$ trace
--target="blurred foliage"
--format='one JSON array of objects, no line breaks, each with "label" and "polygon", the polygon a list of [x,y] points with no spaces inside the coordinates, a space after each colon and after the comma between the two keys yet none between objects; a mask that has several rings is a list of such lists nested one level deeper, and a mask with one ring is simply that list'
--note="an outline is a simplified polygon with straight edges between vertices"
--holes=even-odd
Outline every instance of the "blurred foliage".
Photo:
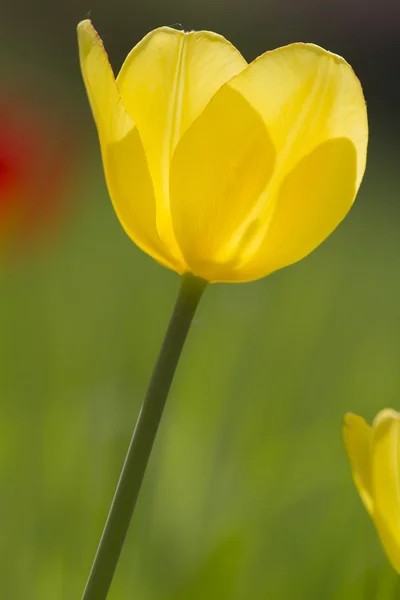
[{"label": "blurred foliage", "polygon": [[[399,173],[396,131],[399,83],[393,76],[398,36],[394,38],[396,12],[382,6],[379,18],[358,19],[354,1],[324,12],[309,0],[305,13],[292,1],[265,3],[253,0],[228,9],[227,2],[150,2],[145,4],[95,2],[94,3],[6,2],[1,25],[0,98],[11,82],[43,94],[42,117],[53,136],[49,104],[77,141],[68,152],[79,167],[78,182],[67,191],[70,202],[48,243],[44,232],[28,252],[1,260],[0,359],[0,549],[1,599],[68,600],[81,596],[138,412],[178,289],[178,279],[136,249],[120,228],[107,196],[95,134],[78,69],[74,25],[89,9],[117,66],[130,46],[153,26],[182,20],[187,28],[206,27],[220,31],[235,42],[248,58],[274,45],[300,39],[315,41],[347,56],[364,83],[371,116],[371,149],[367,173],[356,204],[343,225],[311,257],[262,281],[244,285],[211,285],[203,298],[174,383],[134,519],[110,595],[110,600],[249,600],[306,598],[312,600],[394,600],[400,596],[400,582],[384,557],[375,532],[354,489],[341,440],[341,419],[349,409],[370,419],[386,405],[399,409],[400,383]],[[29,93],[20,95],[29,104]]]}]

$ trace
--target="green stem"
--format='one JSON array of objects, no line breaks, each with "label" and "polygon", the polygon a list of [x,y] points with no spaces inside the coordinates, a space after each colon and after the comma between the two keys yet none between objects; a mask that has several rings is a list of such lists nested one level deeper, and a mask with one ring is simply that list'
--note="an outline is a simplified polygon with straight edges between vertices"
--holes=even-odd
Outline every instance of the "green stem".
[{"label": "green stem", "polygon": [[200,298],[206,286],[206,281],[186,273],[182,278],[180,291],[149,385],[136,425],[106,523],[83,595],[82,600],[105,600],[109,590],[139,493],[146,468],[178,361]]}]

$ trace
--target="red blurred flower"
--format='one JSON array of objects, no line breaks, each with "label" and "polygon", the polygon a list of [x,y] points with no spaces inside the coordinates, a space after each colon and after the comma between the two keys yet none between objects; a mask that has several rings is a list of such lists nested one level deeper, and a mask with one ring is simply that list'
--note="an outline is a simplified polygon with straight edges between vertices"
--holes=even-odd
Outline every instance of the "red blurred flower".
[{"label": "red blurred flower", "polygon": [[43,229],[52,230],[48,226],[54,224],[60,217],[67,196],[66,191],[73,168],[72,156],[74,155],[71,134],[67,129],[67,124],[46,107],[36,108],[30,98],[15,94],[6,96],[0,92],[0,244],[18,242],[17,247],[23,242],[30,241],[33,234],[42,233]]}]

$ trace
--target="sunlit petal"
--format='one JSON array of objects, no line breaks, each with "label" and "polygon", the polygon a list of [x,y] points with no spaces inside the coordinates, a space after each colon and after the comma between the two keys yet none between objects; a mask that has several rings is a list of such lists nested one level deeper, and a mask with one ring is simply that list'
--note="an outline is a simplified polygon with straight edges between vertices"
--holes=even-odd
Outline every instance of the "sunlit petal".
[{"label": "sunlit petal", "polygon": [[135,127],[133,120],[123,106],[109,61],[102,42],[99,36],[89,20],[84,20],[78,26],[78,34],[81,68],[86,88],[101,141],[107,143],[119,141],[130,131]]},{"label": "sunlit petal", "polygon": [[[274,209],[260,245],[254,253],[249,262],[243,262],[241,268],[237,272],[240,279],[247,280],[257,279],[303,258],[325,239],[346,215],[353,201],[356,191],[356,183],[357,155],[353,144],[347,137],[327,140],[302,159],[291,172],[287,174],[276,194]],[[261,216],[253,221],[248,233],[250,247],[258,237],[258,232],[266,226],[265,221]]]},{"label": "sunlit petal", "polygon": [[151,32],[137,44],[128,56],[117,78],[119,88],[125,106],[136,122],[143,142],[155,190],[157,202],[157,227],[161,238],[179,254],[172,227],[169,206],[169,174],[171,157],[179,140],[191,124],[200,114],[210,99],[223,83],[235,75],[246,66],[246,62],[239,52],[224,38],[214,33],[202,31],[187,33],[166,27],[162,27]]},{"label": "sunlit petal", "polygon": [[117,213],[124,228],[135,243],[147,253],[164,265],[182,272],[184,268],[161,242],[156,229],[156,209],[153,186],[144,151],[135,123],[125,109],[120,97],[113,73],[101,40],[89,21],[84,21],[78,25],[78,35],[82,73],[98,129],[105,172],[110,195]]},{"label": "sunlit petal", "polygon": [[226,274],[232,271],[233,248],[230,243],[243,220],[252,209],[266,184],[274,166],[275,154],[266,129],[260,116],[238,92],[227,87],[219,91],[198,119],[189,129],[179,143],[173,157],[171,168],[171,211],[174,229],[185,259],[192,272],[211,281],[226,281]]},{"label": "sunlit petal", "polygon": [[[351,207],[365,169],[368,132],[365,102],[359,82],[350,66],[340,57],[311,44],[294,44],[265,54],[257,59],[228,84],[243,94],[262,116],[277,152],[277,159],[274,172],[258,204],[242,223],[243,243],[239,250],[244,271],[237,279],[246,280],[245,269],[248,264],[250,278],[261,277],[278,268],[297,261],[313,250],[340,222]],[[313,199],[309,199],[315,177],[319,193],[313,193]],[[329,163],[332,154],[335,165]],[[340,153],[343,148],[344,153],[341,161]]]},{"label": "sunlit petal", "polygon": [[135,127],[121,140],[117,143],[103,145],[102,149],[104,165],[108,187],[115,211],[125,231],[137,245],[163,265],[181,273],[187,270],[186,265],[177,259],[161,241],[158,235],[156,227],[156,206],[153,186],[145,155],[138,131]]}]

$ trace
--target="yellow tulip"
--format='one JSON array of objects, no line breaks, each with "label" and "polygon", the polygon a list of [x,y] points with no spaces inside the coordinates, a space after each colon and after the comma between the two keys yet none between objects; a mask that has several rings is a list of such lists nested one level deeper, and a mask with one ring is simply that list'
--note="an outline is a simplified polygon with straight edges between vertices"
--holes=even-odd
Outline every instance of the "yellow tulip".
[{"label": "yellow tulip", "polygon": [[81,67],[99,135],[107,184],[115,210],[124,229],[136,244],[160,263],[182,274],[189,272],[208,281],[242,282],[261,278],[306,256],[328,236],[345,216],[353,203],[365,169],[368,131],[366,108],[361,86],[352,69],[344,59],[313,44],[297,43],[268,52],[248,64],[239,52],[222,36],[206,31],[184,33],[164,26],[151,32],[132,49],[115,79],[101,40],[87,19],[78,25]]},{"label": "yellow tulip", "polygon": [[363,418],[353,414],[346,414],[344,422],[343,431],[345,447],[350,461],[355,484],[362,500],[375,525],[387,557],[396,571],[400,574],[400,413],[390,409],[385,409],[378,414],[370,427]]}]

